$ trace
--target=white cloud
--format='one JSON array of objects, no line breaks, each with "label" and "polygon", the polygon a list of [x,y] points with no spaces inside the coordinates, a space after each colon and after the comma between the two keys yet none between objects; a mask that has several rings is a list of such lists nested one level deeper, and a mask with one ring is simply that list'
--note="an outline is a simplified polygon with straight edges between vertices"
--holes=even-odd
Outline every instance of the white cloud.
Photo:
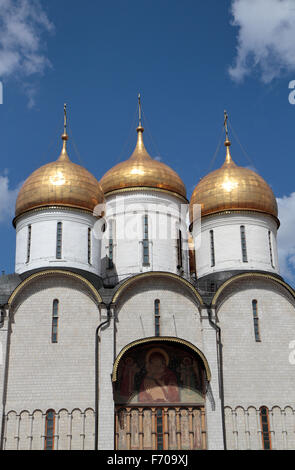
[{"label": "white cloud", "polygon": [[[0,79],[14,78],[25,79],[37,74],[43,74],[46,68],[50,66],[50,62],[45,53],[43,47],[42,34],[50,32],[55,28],[49,20],[39,0],[0,0]],[[32,93],[32,85],[26,88]],[[30,104],[33,103],[32,96],[29,96]]]},{"label": "white cloud", "polygon": [[278,233],[278,247],[280,267],[281,275],[294,284],[295,280],[295,209],[295,192],[287,196],[277,199],[279,210],[279,216],[281,224]]},{"label": "white cloud", "polygon": [[16,189],[9,189],[9,180],[8,176],[4,171],[4,175],[0,175],[0,223],[6,222],[12,218],[14,214],[15,203],[19,190],[22,185],[22,182]]},{"label": "white cloud", "polygon": [[254,72],[259,74],[262,81],[268,83],[286,71],[295,71],[295,0],[232,0],[231,12],[233,17],[232,25],[238,27],[237,52],[234,64],[229,69],[229,73],[232,79],[236,81],[241,81],[248,75]]}]

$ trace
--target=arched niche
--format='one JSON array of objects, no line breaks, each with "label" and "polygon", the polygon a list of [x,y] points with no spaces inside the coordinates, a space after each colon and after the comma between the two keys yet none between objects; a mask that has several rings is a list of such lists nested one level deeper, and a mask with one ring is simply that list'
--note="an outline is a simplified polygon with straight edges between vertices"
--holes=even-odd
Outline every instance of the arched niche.
[{"label": "arched niche", "polygon": [[179,338],[167,337],[152,337],[134,342],[125,347],[118,356],[114,366],[113,375],[116,428],[115,435],[116,449],[135,450],[202,449],[206,448],[205,403],[207,384],[211,377],[209,366],[205,357],[200,350],[190,343]]}]

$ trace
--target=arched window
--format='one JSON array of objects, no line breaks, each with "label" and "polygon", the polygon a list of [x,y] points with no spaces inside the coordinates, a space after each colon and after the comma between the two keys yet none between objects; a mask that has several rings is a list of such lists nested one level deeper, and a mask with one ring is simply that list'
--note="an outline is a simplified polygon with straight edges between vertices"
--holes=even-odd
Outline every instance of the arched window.
[{"label": "arched window", "polygon": [[[0,327],[1,329],[4,325],[5,318],[5,314],[4,310],[1,309],[0,312]],[[0,349],[1,351],[1,346]]]},{"label": "arched window", "polygon": [[160,300],[156,299],[154,305],[155,323],[155,336],[160,336]]},{"label": "arched window", "polygon": [[44,449],[47,450],[54,450],[54,445],[55,437],[54,433],[55,429],[55,411],[53,410],[49,410],[46,412],[45,425],[45,442]]},{"label": "arched window", "polygon": [[62,257],[62,224],[63,223],[59,222],[57,224],[57,234],[56,251],[56,259],[61,259]]},{"label": "arched window", "polygon": [[181,269],[183,266],[183,259],[182,242],[182,234],[181,230],[178,230],[177,247],[177,265],[177,269]]},{"label": "arched window", "polygon": [[264,450],[271,450],[271,438],[269,422],[269,411],[267,407],[264,406],[260,408],[260,415],[261,431],[263,447]]},{"label": "arched window", "polygon": [[143,264],[144,266],[148,266],[150,264],[149,255],[149,232],[148,219],[148,215],[146,214],[143,219],[144,224],[143,231]]},{"label": "arched window", "polygon": [[27,262],[28,264],[30,260],[31,248],[31,225],[28,225],[28,229],[27,242]]},{"label": "arched window", "polygon": [[110,220],[108,224],[109,226],[109,238],[108,257],[108,269],[113,269],[114,265],[114,221],[112,220]]},{"label": "arched window", "polygon": [[160,408],[158,408],[156,412],[156,446],[157,450],[164,450],[164,410]]},{"label": "arched window", "polygon": [[268,231],[268,235],[269,247],[270,259],[271,265],[274,269],[273,255],[272,246],[271,233],[272,232]]},{"label": "arched window", "polygon": [[211,267],[214,267],[215,265],[215,256],[214,239],[214,234],[213,230],[210,230],[210,246],[211,262]]},{"label": "arched window", "polygon": [[92,252],[91,254],[92,248],[91,237],[92,233],[91,228],[88,228],[88,264],[91,264],[91,260]]},{"label": "arched window", "polygon": [[246,237],[245,226],[241,226],[240,228],[241,240],[242,258],[242,259],[244,263],[248,262],[247,255]]},{"label": "arched window", "polygon": [[53,302],[52,321],[52,343],[56,344],[57,342],[58,344],[58,329],[59,311],[59,302],[56,298]]},{"label": "arched window", "polygon": [[260,342],[261,341],[260,336],[259,324],[258,309],[257,304],[257,300],[253,300],[252,302],[253,316],[254,328],[255,340],[256,342]]}]

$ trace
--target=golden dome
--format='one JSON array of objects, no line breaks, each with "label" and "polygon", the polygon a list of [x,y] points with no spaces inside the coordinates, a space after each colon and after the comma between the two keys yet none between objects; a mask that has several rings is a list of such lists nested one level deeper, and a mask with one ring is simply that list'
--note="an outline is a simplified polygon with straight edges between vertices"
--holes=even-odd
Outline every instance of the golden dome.
[{"label": "golden dome", "polygon": [[15,215],[16,217],[30,210],[43,207],[54,206],[62,206],[85,210],[93,212],[94,207],[103,202],[104,198],[100,184],[93,175],[81,166],[71,162],[67,153],[66,145],[68,138],[66,131],[66,119],[65,122],[65,130],[62,136],[63,146],[61,154],[57,161],[45,165],[38,169],[30,175],[21,188],[16,203]]},{"label": "golden dome", "polygon": [[175,171],[165,164],[152,158],[148,153],[144,145],[143,138],[143,134],[144,130],[140,123],[137,129],[138,137],[136,146],[134,151],[129,159],[116,165],[103,176],[100,182],[105,195],[109,193],[127,188],[154,188],[171,192],[181,196],[182,198],[186,198],[186,189],[184,183]]},{"label": "golden dome", "polygon": [[203,178],[196,187],[192,195],[190,203],[190,219],[193,223],[193,208],[194,204],[201,204],[201,208],[202,216],[230,210],[245,210],[265,213],[277,218],[278,214],[277,202],[272,190],[262,177],[253,171],[243,167],[237,166],[231,158],[230,149],[231,144],[227,137],[225,144],[227,150],[225,162],[221,168],[214,171]]}]

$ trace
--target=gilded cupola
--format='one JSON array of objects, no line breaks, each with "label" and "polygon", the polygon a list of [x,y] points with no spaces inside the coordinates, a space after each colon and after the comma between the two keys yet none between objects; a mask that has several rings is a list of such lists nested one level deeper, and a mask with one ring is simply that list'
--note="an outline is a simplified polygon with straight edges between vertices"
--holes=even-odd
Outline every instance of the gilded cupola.
[{"label": "gilded cupola", "polygon": [[92,212],[96,206],[104,201],[103,193],[100,185],[96,178],[83,167],[70,161],[67,150],[67,143],[68,139],[67,128],[66,104],[64,110],[64,132],[62,136],[63,145],[61,153],[57,161],[45,165],[38,169],[30,175],[21,188],[16,203],[15,216],[17,217],[30,210],[52,206],[59,206],[85,210]]},{"label": "gilded cupola", "polygon": [[148,153],[144,145],[143,136],[144,129],[141,122],[141,104],[139,95],[139,125],[137,128],[137,144],[132,154],[129,159],[118,164],[109,170],[102,178],[100,182],[105,195],[123,190],[132,188],[141,190],[144,189],[157,189],[167,191],[173,193],[182,198],[186,199],[186,189],[183,182],[176,172],[167,165],[159,161],[152,158]]},{"label": "gilded cupola", "polygon": [[278,213],[278,209],[276,199],[271,188],[262,177],[252,170],[236,165],[231,156],[230,149],[231,143],[228,138],[227,115],[225,112],[225,121],[226,139],[225,143],[226,151],[226,156],[225,161],[222,167],[210,173],[201,179],[193,192],[190,203],[190,219],[193,223],[194,215],[193,206],[200,203],[202,216],[206,216],[227,211],[254,211],[270,215],[277,219]]}]

